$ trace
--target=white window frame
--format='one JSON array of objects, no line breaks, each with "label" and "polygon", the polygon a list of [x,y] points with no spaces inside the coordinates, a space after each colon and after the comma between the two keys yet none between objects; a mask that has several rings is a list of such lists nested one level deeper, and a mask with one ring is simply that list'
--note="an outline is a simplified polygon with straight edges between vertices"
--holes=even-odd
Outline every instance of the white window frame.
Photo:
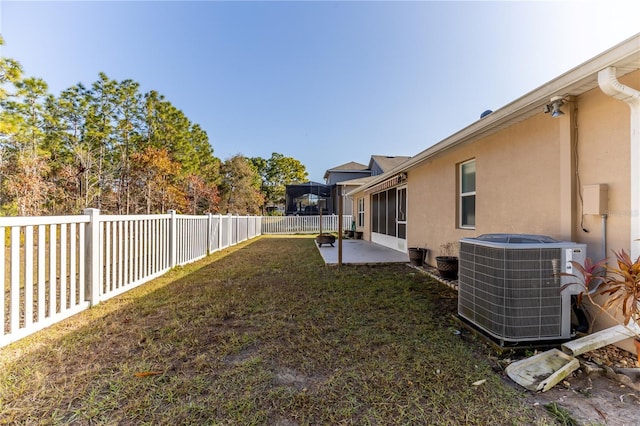
[{"label": "white window frame", "polygon": [[[463,170],[464,166],[471,163],[475,163],[475,158],[470,160],[460,163],[458,168],[459,184],[458,193],[459,191],[459,201],[458,224],[460,228],[465,229],[475,229],[476,227],[475,222],[473,225],[465,224],[463,222],[463,199],[466,197],[473,197],[477,201],[476,197],[476,193],[477,181],[473,191],[464,192],[462,187],[463,183]],[[474,209],[474,218],[475,216],[475,207]],[[477,203],[474,203],[476,207],[477,207]],[[476,173],[474,171],[474,176]]]},{"label": "white window frame", "polygon": [[[405,225],[405,237],[402,239],[406,239],[407,214],[408,206],[407,193],[408,195],[407,185],[402,185],[404,186],[397,187],[396,190],[396,236],[400,235],[399,234],[399,229],[400,225]],[[404,214],[405,220],[399,220],[400,206],[400,197],[399,195],[402,190],[404,190]]]},{"label": "white window frame", "polygon": [[365,209],[364,204],[365,206],[365,201],[364,197],[360,197],[362,198],[358,198],[357,205],[357,226],[361,228],[364,227],[364,221]]}]

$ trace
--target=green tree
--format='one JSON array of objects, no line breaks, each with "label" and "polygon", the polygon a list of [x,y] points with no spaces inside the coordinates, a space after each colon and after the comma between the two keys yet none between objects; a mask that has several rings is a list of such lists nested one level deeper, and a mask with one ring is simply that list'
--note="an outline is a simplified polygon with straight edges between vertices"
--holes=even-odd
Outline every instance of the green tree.
[{"label": "green tree", "polygon": [[86,92],[88,106],[83,137],[95,159],[92,178],[97,182],[96,195],[93,207],[112,211],[113,204],[111,194],[114,189],[113,150],[115,129],[114,116],[116,112],[116,98],[117,82],[108,78],[105,74],[101,72],[97,81],[92,84],[91,89]]},{"label": "green tree", "polygon": [[4,126],[2,153],[2,159],[3,191],[5,195],[3,202],[5,210],[21,215],[39,215],[44,213],[44,206],[48,198],[51,186],[48,180],[49,168],[48,164],[49,154],[44,148],[43,144],[46,127],[44,101],[48,96],[46,83],[41,79],[29,77],[15,82],[14,86],[16,90],[13,96],[3,102],[2,117],[9,125]]},{"label": "green tree", "polygon": [[[183,113],[155,91],[141,95],[138,82],[128,79],[118,82],[101,73],[90,87],[78,84],[63,91],[58,98],[48,94],[46,82],[36,78],[22,78],[22,70],[18,61],[0,57],[0,204],[5,211],[14,214],[74,213],[86,207],[96,207],[107,213],[163,212],[170,208],[180,211],[198,213],[220,211],[220,190],[223,185],[221,161],[215,157],[206,132],[197,124],[192,123]],[[242,169],[231,166],[228,170],[238,188],[242,187]]]},{"label": "green tree", "polygon": [[172,161],[180,164],[177,178],[181,183],[185,195],[190,201],[189,211],[201,213],[219,211],[219,205],[218,187],[221,181],[220,173],[221,161],[215,157],[206,132],[197,124],[191,123],[184,114],[170,103],[161,95],[153,90],[144,96],[144,134],[140,139],[141,143],[158,148],[166,149]]},{"label": "green tree", "polygon": [[261,179],[261,190],[264,196],[265,202],[263,205],[263,213],[264,215],[264,205],[273,206],[281,205],[285,203],[285,199],[286,185],[296,183],[305,182],[308,178],[308,174],[305,167],[300,161],[293,158],[284,156],[283,154],[274,152],[269,159],[266,160],[260,157],[251,158],[251,162]]},{"label": "green tree", "polygon": [[[8,85],[12,85],[20,81],[22,74],[22,67],[17,60],[10,58],[0,57],[0,101],[7,99],[10,95],[6,87]],[[0,34],[0,46],[4,45],[4,39]],[[4,132],[0,127],[0,133]]]},{"label": "green tree", "polygon": [[51,154],[51,182],[54,187],[54,193],[52,200],[51,212],[57,214],[76,213],[93,204],[97,196],[97,181],[95,167],[96,163],[94,153],[91,146],[84,137],[88,112],[88,102],[87,89],[80,83],[63,91],[58,98],[51,97],[47,99],[45,106],[47,110],[48,130],[45,136],[45,142],[47,149]]},{"label": "green tree", "polygon": [[142,97],[138,90],[140,84],[128,79],[119,83],[116,88],[115,107],[115,137],[114,141],[115,181],[117,183],[116,212],[120,214],[129,214],[131,206],[130,181],[131,168],[130,159],[131,155],[136,152],[134,142],[141,130],[141,122],[143,114],[142,107]]}]

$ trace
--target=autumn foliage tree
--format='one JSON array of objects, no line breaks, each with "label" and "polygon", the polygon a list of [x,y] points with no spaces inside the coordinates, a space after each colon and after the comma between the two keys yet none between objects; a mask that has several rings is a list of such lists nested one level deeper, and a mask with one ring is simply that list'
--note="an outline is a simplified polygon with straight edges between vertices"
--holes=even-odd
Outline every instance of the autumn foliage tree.
[{"label": "autumn foliage tree", "polygon": [[239,154],[238,154],[224,161],[221,171],[222,175],[221,193],[222,191],[221,204],[221,213],[227,213],[248,214],[255,215],[260,214],[260,208],[264,201],[264,197],[260,190],[260,178],[249,159]]},{"label": "autumn foliage tree", "polygon": [[[265,199],[273,199],[273,185],[265,183],[250,160],[239,154],[223,162],[215,157],[206,132],[155,90],[141,94],[139,83],[129,79],[115,81],[102,72],[91,85],[77,84],[62,91],[58,97],[49,94],[47,85],[41,78],[23,77],[21,64],[12,59],[0,57],[0,214],[13,215],[77,214],[85,208],[92,207],[111,214],[165,213],[168,209],[194,214],[212,213],[259,214]],[[270,161],[289,161],[288,157],[274,153]]]}]

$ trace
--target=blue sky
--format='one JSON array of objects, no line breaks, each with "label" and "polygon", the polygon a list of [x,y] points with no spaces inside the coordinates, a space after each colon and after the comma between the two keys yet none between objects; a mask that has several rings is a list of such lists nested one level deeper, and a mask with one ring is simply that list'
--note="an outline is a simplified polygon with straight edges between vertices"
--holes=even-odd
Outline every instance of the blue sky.
[{"label": "blue sky", "polygon": [[40,77],[49,84],[50,92],[55,94],[79,82],[91,85],[102,71],[115,80],[130,78],[140,83],[142,91],[156,90],[207,131],[216,156],[225,159],[237,153],[268,158],[273,151],[299,159],[307,168],[311,180],[321,181],[326,169],[352,160],[367,164],[371,155],[414,155],[477,120],[484,110],[499,108],[640,31],[640,1],[563,2],[391,2],[326,2],[116,1],[106,2],[84,1],[0,1],[0,30],[6,42],[1,55],[16,59],[23,65],[26,75]]}]

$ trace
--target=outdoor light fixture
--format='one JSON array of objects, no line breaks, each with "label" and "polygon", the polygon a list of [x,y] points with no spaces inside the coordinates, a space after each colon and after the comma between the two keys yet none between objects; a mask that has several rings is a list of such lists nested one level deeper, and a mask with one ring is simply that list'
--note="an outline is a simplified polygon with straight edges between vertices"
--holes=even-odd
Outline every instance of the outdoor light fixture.
[{"label": "outdoor light fixture", "polygon": [[562,96],[555,96],[550,99],[550,103],[545,105],[543,109],[545,113],[550,113],[553,118],[559,117],[565,114],[560,108],[564,104]]}]

